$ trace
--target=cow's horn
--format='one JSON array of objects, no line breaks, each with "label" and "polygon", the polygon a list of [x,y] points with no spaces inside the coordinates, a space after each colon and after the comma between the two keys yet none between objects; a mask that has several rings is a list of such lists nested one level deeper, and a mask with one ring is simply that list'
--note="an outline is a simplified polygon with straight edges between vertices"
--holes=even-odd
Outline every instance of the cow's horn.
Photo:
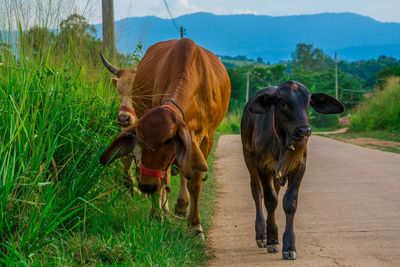
[{"label": "cow's horn", "polygon": [[105,58],[101,52],[100,51],[100,56],[103,63],[106,68],[112,73],[117,76],[118,76],[118,73],[119,69],[110,64]]}]

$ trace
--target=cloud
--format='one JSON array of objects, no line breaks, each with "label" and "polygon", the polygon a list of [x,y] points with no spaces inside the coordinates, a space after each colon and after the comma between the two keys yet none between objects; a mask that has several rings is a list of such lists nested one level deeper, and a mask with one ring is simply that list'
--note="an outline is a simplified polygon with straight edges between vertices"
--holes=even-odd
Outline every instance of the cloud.
[{"label": "cloud", "polygon": [[174,0],[172,1],[170,0],[166,2],[170,5],[171,12],[175,17],[190,13],[192,13],[206,11],[206,10],[199,7],[193,4],[190,4],[188,0]]},{"label": "cloud", "polygon": [[228,13],[233,14],[253,14],[257,15],[258,14],[257,11],[252,10],[248,9],[234,9],[230,12]]}]

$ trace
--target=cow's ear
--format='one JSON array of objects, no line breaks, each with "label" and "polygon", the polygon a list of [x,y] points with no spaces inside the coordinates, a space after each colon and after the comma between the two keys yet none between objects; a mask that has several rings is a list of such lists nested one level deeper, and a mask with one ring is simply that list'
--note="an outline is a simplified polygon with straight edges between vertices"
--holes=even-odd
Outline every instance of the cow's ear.
[{"label": "cow's ear", "polygon": [[260,114],[266,113],[270,108],[272,106],[275,99],[275,94],[273,93],[268,93],[267,91],[267,93],[259,95],[252,99],[249,105],[249,110],[251,113]]},{"label": "cow's ear", "polygon": [[118,135],[102,154],[99,160],[100,164],[105,165],[112,163],[116,159],[126,155],[132,152],[135,147],[137,142],[136,131],[136,124],[126,128],[122,133]]},{"label": "cow's ear", "polygon": [[112,81],[113,86],[117,88],[118,78],[114,77],[113,76]]},{"label": "cow's ear", "polygon": [[344,109],[344,106],[339,101],[332,97],[326,94],[322,93],[312,93],[310,104],[317,112],[324,114],[338,114],[343,113]]},{"label": "cow's ear", "polygon": [[189,178],[192,174],[191,160],[191,138],[190,134],[186,125],[182,122],[179,127],[177,134],[176,149],[175,153],[176,155],[176,160],[180,168],[181,173],[185,176]]}]

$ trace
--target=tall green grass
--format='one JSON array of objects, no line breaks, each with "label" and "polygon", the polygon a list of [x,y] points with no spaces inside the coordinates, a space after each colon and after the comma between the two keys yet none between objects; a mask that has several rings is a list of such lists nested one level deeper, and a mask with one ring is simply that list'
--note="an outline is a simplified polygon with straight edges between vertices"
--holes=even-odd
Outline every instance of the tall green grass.
[{"label": "tall green grass", "polygon": [[398,76],[387,79],[387,83],[383,90],[378,92],[372,97],[368,99],[358,107],[356,113],[351,116],[349,129],[353,131],[359,132],[375,130],[385,130],[400,134],[400,85]]},{"label": "tall green grass", "polygon": [[[115,124],[119,101],[116,90],[111,87],[109,74],[102,67],[79,61],[78,52],[73,46],[63,54],[54,55],[51,47],[45,50],[47,54],[33,55],[22,43],[18,48],[18,56],[8,49],[0,49],[0,107],[0,265],[100,265],[104,264],[173,266],[202,264],[208,258],[206,251],[207,243],[200,240],[187,230],[186,220],[167,220],[163,221],[149,220],[150,200],[134,195],[123,186],[122,164],[118,161],[106,168],[99,166],[98,155],[119,131]],[[215,194],[215,182],[211,176],[203,187],[201,198],[201,212],[203,227],[207,231],[211,225],[212,207]],[[174,206],[179,186],[179,177],[173,177],[170,207]]]},{"label": "tall green grass", "polygon": [[217,129],[218,132],[222,134],[240,134],[241,113],[243,111],[237,110],[227,114]]}]

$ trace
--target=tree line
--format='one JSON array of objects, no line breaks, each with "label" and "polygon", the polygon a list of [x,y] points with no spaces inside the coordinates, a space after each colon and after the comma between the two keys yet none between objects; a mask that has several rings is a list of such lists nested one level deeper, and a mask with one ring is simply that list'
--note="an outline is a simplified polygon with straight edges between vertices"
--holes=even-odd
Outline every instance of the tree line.
[{"label": "tree line", "polygon": [[[278,85],[287,80],[295,80],[301,82],[312,92],[323,92],[335,97],[335,67],[334,60],[318,48],[314,48],[311,44],[298,44],[295,50],[292,54],[292,60],[287,62],[273,65],[260,64],[256,65],[227,67],[228,72],[231,79],[232,90],[231,99],[229,110],[233,112],[242,110],[245,104],[246,98],[246,94],[247,72],[250,71],[250,80],[249,93],[250,97],[260,90],[271,85]],[[363,100],[365,92],[379,87],[380,83],[384,82],[385,75],[400,72],[400,61],[391,57],[381,56],[376,60],[374,59],[355,62],[349,62],[342,60],[338,61],[338,69],[339,99],[344,103],[346,110],[350,110]],[[321,127],[332,127],[337,125],[338,115],[322,116],[310,109],[310,120],[313,125]]]}]

